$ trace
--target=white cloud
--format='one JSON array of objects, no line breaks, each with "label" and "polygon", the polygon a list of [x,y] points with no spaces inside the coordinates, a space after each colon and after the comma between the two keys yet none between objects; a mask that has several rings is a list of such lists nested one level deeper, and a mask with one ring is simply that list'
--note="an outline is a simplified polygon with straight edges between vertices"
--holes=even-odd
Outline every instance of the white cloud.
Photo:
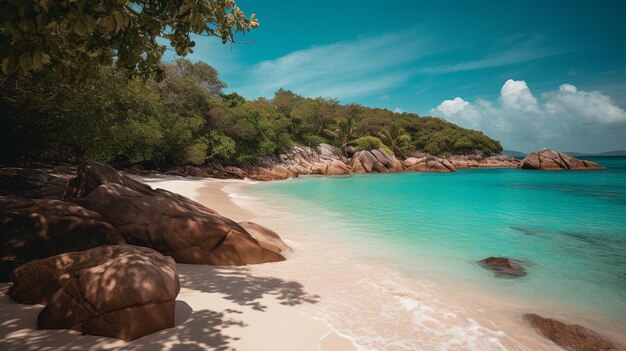
[{"label": "white cloud", "polygon": [[398,86],[410,78],[412,74],[408,65],[423,55],[423,39],[413,31],[399,32],[321,46],[316,46],[292,52],[276,59],[261,62],[253,66],[249,72],[249,79],[234,89],[249,97],[270,96],[279,88],[291,89],[299,94],[307,96],[330,96],[342,99],[366,96],[383,93],[387,90]]},{"label": "white cloud", "polygon": [[525,81],[517,81],[510,79],[506,81],[501,89],[500,99],[504,107],[517,110],[523,110],[529,112],[537,112],[539,109],[538,103],[528,87]]},{"label": "white cloud", "polygon": [[[465,127],[482,130],[487,134],[502,141],[505,147],[516,147],[528,151],[548,144],[565,147],[568,151],[586,149],[597,147],[612,148],[608,144],[610,137],[604,143],[596,136],[605,134],[613,138],[611,142],[616,142],[626,130],[626,111],[614,103],[610,97],[598,91],[587,92],[579,90],[572,84],[563,84],[556,90],[544,93],[538,98],[534,96],[525,81],[508,79],[502,86],[499,97],[495,103],[481,98],[471,103],[460,97],[444,101],[430,112]],[[613,148],[624,147],[617,144]]]},{"label": "white cloud", "polygon": [[394,109],[393,112],[396,113],[401,113],[403,112],[402,109],[401,109],[398,107]]}]

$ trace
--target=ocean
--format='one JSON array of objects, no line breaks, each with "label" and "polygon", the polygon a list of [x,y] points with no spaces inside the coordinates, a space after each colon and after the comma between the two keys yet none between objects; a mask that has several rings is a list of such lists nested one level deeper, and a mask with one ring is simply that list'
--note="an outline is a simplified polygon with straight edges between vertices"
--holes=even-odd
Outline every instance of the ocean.
[{"label": "ocean", "polygon": [[[600,171],[562,171],[556,172],[507,169],[466,169],[451,173],[415,173],[369,174],[329,177],[310,176],[286,181],[251,184],[241,190],[244,195],[258,199],[281,214],[259,219],[264,224],[279,226],[282,219],[303,227],[300,236],[313,240],[334,240],[354,247],[348,255],[370,262],[383,262],[407,277],[423,282],[433,282],[442,287],[451,286],[458,290],[514,300],[521,310],[541,311],[567,317],[585,316],[587,322],[598,326],[611,325],[617,333],[626,333],[626,157],[588,157],[608,169]],[[477,261],[490,256],[503,256],[523,261],[528,275],[515,279],[503,279],[482,268]]]}]

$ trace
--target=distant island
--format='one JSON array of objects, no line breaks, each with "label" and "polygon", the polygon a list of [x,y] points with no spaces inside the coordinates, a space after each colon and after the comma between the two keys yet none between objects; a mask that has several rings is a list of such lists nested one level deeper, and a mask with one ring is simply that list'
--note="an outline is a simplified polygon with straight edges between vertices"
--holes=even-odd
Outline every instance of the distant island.
[{"label": "distant island", "polygon": [[[599,153],[593,153],[571,152],[565,152],[563,153],[574,157],[590,157],[588,156],[595,157],[617,157],[626,156],[626,150],[615,150],[611,151],[607,151]],[[503,156],[504,155],[516,158],[524,158],[527,154],[523,152],[514,150],[508,150],[506,149],[502,151]]]},{"label": "distant island", "polygon": [[527,154],[523,152],[512,150],[503,150],[502,153],[504,155],[517,158],[522,158],[526,156]]}]

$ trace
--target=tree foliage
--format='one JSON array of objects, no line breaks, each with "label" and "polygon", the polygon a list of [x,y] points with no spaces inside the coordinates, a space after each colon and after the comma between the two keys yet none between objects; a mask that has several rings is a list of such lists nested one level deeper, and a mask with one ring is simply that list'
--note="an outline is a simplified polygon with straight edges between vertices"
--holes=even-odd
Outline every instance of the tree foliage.
[{"label": "tree foliage", "polygon": [[77,75],[92,69],[94,65],[113,65],[125,69],[131,74],[149,75],[154,73],[161,74],[160,64],[165,48],[157,39],[162,38],[166,39],[179,56],[191,53],[195,44],[190,34],[219,37],[223,43],[233,42],[235,33],[248,31],[259,26],[254,14],[247,18],[233,0],[40,0],[36,1],[6,0],[0,2],[0,76],[18,76],[41,70],[44,66],[51,65]]},{"label": "tree foliage", "polygon": [[195,63],[182,59],[165,65],[166,76],[164,80],[129,78],[123,73],[111,67],[99,66],[89,72],[88,78],[77,84],[57,70],[47,69],[0,83],[0,163],[78,161],[86,158],[123,164],[140,163],[150,167],[167,167],[218,161],[224,164],[241,165],[260,157],[288,152],[295,145],[317,146],[322,142],[332,144],[346,152],[347,145],[353,145],[358,149],[384,148],[400,157],[407,157],[417,151],[440,155],[463,153],[493,154],[501,152],[501,144],[478,131],[465,129],[435,117],[423,117],[407,113],[398,114],[385,109],[370,108],[355,104],[341,105],[336,99],[306,98],[286,90],[279,90],[272,99],[247,100],[236,93],[223,93],[224,84],[212,67],[200,62]]}]

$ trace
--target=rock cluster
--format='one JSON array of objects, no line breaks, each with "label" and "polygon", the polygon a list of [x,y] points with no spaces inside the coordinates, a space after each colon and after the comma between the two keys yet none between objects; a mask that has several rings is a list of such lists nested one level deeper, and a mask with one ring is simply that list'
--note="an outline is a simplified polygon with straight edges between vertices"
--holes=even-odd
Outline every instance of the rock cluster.
[{"label": "rock cluster", "polygon": [[251,222],[239,224],[200,204],[177,194],[143,184],[108,166],[97,162],[86,162],[78,168],[77,176],[71,179],[58,177],[39,171],[12,169],[0,171],[0,229],[2,245],[0,249],[0,276],[5,282],[9,277],[14,284],[9,295],[17,302],[46,304],[38,317],[38,327],[44,329],[68,328],[88,334],[109,336],[128,341],[173,325],[176,294],[180,289],[174,262],[221,265],[239,265],[283,261],[282,252],[289,249],[277,234],[267,228]]},{"label": "rock cluster", "polygon": [[222,178],[247,178],[260,181],[281,180],[297,177],[303,175],[345,175],[355,173],[388,173],[408,171],[433,172],[454,172],[455,168],[449,161],[428,155],[418,158],[410,158],[404,161],[399,160],[382,149],[377,149],[365,151],[350,151],[351,157],[346,157],[339,153],[333,146],[326,144],[320,144],[318,152],[309,147],[295,146],[290,153],[277,156],[259,158],[254,164],[240,168],[231,166],[223,167],[218,164],[213,164],[208,167],[208,171],[213,177]]},{"label": "rock cluster", "polygon": [[592,161],[580,160],[568,155],[549,149],[546,149],[528,154],[519,164],[518,168],[522,169],[543,170],[596,170],[605,169],[605,168]]},{"label": "rock cluster", "polygon": [[239,265],[281,261],[285,259],[280,255],[264,248],[244,229],[235,222],[200,204],[182,196],[160,189],[156,190],[125,175],[109,166],[94,162],[88,162],[79,169],[78,176],[70,182],[66,198],[86,208],[101,214],[103,218],[114,226],[116,230],[129,244],[150,247],[166,255],[171,256],[179,263],[226,265]]}]

